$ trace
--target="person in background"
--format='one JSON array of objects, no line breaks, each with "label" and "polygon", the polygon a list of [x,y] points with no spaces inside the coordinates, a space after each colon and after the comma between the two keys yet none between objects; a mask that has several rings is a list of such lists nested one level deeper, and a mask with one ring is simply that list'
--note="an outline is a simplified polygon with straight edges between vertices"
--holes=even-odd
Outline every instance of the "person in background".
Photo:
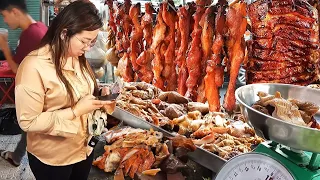
[{"label": "person in background", "polygon": [[21,29],[22,31],[19,40],[19,44],[16,50],[16,55],[12,56],[8,43],[7,36],[0,34],[0,48],[3,52],[10,67],[13,72],[16,73],[18,67],[21,62],[27,54],[34,50],[38,47],[41,40],[47,30],[47,26],[40,22],[37,22],[28,14],[25,0],[0,0],[0,12],[3,17],[4,22],[8,25],[10,29]]},{"label": "person in background", "polygon": [[[30,52],[38,48],[41,40],[47,31],[47,26],[40,22],[37,22],[28,14],[25,0],[0,0],[0,12],[3,17],[4,22],[8,25],[10,29],[21,29],[20,42],[16,50],[16,54],[12,56],[8,43],[7,35],[0,34],[0,48],[3,52],[6,59],[12,71],[16,73],[18,67],[21,62],[26,56]],[[17,146],[14,152],[9,152],[4,150],[0,150],[0,155],[5,159],[15,166],[19,166],[22,159],[26,152],[26,133],[22,132],[21,140],[19,141]]]},{"label": "person in background", "polygon": [[93,159],[93,148],[89,143],[92,137],[88,131],[90,123],[87,115],[109,103],[106,101],[97,100],[93,94],[98,91],[97,82],[91,68],[84,55],[94,44],[99,31],[103,24],[96,8],[92,3],[80,0],[72,3],[63,9],[52,22],[40,45],[40,48],[27,55],[20,65],[16,77],[16,85],[15,89],[17,118],[20,126],[27,134],[27,148],[29,164],[36,179],[43,180],[83,180],[87,179],[90,171]]}]

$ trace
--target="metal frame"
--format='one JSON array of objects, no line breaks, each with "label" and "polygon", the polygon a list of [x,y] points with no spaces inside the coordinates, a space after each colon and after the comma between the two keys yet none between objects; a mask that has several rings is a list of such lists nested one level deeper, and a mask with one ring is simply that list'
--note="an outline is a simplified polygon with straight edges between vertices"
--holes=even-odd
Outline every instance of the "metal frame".
[{"label": "metal frame", "polygon": [[50,24],[49,6],[50,7],[57,7],[62,9],[67,6],[65,5],[54,4],[46,2],[41,2],[40,7],[40,21],[44,23],[45,25],[49,26]]}]

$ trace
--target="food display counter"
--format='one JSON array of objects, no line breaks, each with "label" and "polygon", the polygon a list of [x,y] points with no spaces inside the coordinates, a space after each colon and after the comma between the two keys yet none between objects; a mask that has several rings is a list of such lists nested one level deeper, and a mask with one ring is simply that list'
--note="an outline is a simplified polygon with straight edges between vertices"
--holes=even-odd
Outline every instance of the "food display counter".
[{"label": "food display counter", "polygon": [[[304,142],[298,137],[294,137],[294,132],[299,132],[303,128],[311,130],[299,137],[308,137],[320,128],[317,121],[319,105],[313,98],[301,98],[294,96],[300,93],[316,94],[318,90],[306,86],[319,81],[319,62],[320,57],[318,4],[314,1],[294,0],[254,1],[223,1],[214,2],[203,0],[188,3],[178,7],[171,1],[160,2],[159,7],[153,7],[153,3],[145,3],[143,12],[140,3],[134,3],[129,0],[119,1],[105,0],[109,11],[107,43],[108,54],[106,59],[117,68],[115,74],[120,80],[109,88],[118,96],[114,99],[115,107],[110,115],[122,121],[133,129],[121,129],[108,132],[103,137],[110,140],[104,147],[105,152],[96,159],[94,165],[107,172],[114,172],[115,178],[128,177],[142,179],[142,174],[155,179],[163,173],[170,174],[167,168],[162,166],[173,155],[178,162],[182,161],[177,149],[189,145],[195,148],[184,148],[190,162],[196,162],[198,167],[217,173],[218,180],[233,179],[293,179],[302,180],[296,170],[310,179],[316,179],[320,174],[317,169],[317,151],[314,146],[298,144]],[[161,133],[161,138],[153,145],[141,137],[152,138],[154,132]],[[142,158],[146,165],[151,160],[154,164],[147,167],[138,163]],[[143,158],[144,150],[147,154],[154,153],[151,159]],[[291,162],[296,158],[304,157],[303,163]],[[181,138],[181,145],[171,145],[177,138]],[[194,177],[184,174],[187,179],[202,179],[203,176]],[[242,84],[254,84],[241,87],[237,90],[239,78]],[[116,134],[121,134],[121,138],[109,139]],[[248,104],[248,93],[253,100]],[[297,139],[289,143],[285,139]],[[109,168],[111,164],[115,164],[116,168]],[[137,141],[133,146],[133,136]],[[131,148],[123,153],[125,147]],[[295,95],[290,89],[296,89]],[[262,83],[270,83],[266,87]],[[240,88],[251,86],[244,90]],[[306,106],[313,110],[307,110]]]}]

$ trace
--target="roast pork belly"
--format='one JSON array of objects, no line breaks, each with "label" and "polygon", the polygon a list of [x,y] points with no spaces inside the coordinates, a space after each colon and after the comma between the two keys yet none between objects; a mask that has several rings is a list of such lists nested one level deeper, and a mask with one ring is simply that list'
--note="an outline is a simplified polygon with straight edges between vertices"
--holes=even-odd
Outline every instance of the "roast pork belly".
[{"label": "roast pork belly", "polygon": [[318,79],[317,74],[316,72],[313,72],[309,73],[303,73],[288,77],[280,79],[274,79],[276,80],[271,79],[267,80],[256,80],[254,81],[250,79],[249,80],[247,83],[249,84],[256,83],[280,83],[289,84],[304,85],[302,86],[308,85],[317,80]]},{"label": "roast pork belly", "polygon": [[306,85],[319,79],[319,60],[320,58],[319,43],[318,10],[313,6],[309,4],[307,0],[275,0],[271,1],[265,0],[258,0],[248,6],[248,13],[251,23],[251,27],[252,39],[247,43],[248,51],[248,59],[245,65],[247,72],[247,83],[281,83]]}]

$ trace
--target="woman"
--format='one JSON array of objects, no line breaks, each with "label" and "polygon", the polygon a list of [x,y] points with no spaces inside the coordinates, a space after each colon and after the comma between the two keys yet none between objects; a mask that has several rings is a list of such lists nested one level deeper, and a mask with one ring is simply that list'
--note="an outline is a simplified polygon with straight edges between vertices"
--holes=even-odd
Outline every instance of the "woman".
[{"label": "woman", "polygon": [[53,21],[42,41],[40,48],[30,53],[23,61],[19,67],[16,78],[16,86],[15,90],[16,102],[17,118],[22,129],[27,132],[27,148],[30,167],[37,179],[42,180],[50,179],[55,180],[64,180],[71,179],[78,180],[87,179],[93,158],[93,149],[87,145],[91,138],[88,132],[88,114],[97,109],[101,108],[107,102],[96,100],[93,95],[94,91],[97,87],[97,83],[90,67],[84,56],[85,51],[94,45],[94,41],[97,36],[99,29],[103,24],[94,5],[89,2],[77,1],[68,6],[62,11],[58,15]]}]

